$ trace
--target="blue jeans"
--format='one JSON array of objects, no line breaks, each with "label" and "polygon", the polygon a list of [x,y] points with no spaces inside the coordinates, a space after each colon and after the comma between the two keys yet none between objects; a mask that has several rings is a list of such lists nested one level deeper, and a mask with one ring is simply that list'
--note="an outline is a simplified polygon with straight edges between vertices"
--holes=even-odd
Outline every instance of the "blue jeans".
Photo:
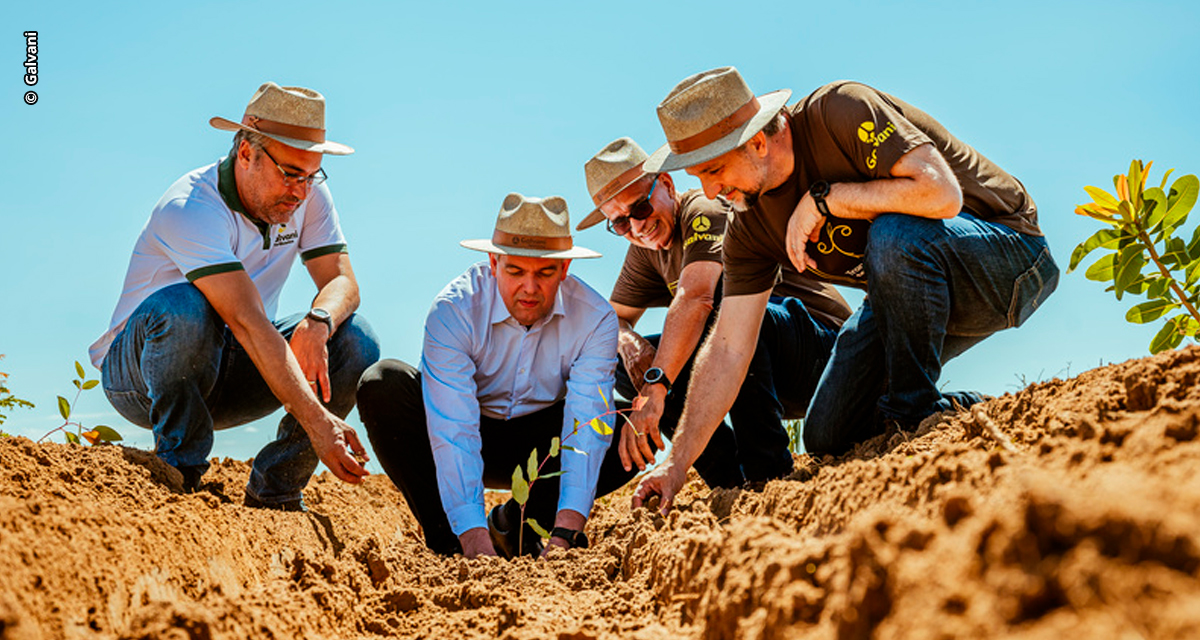
[{"label": "blue jeans", "polygon": [[[821,374],[828,360],[837,332],[812,318],[798,299],[773,297],[766,307],[756,348],[738,394],[729,412],[732,428],[723,420],[693,466],[710,487],[736,487],[748,482],[758,482],[786,476],[793,468],[788,436],[782,420],[803,417]],[[690,378],[695,356],[694,352],[675,381],[667,398],[659,425],[661,431],[668,439],[672,438],[690,389]],[[637,395],[623,364],[617,364],[616,390],[627,399]],[[659,336],[653,335],[645,338],[657,347]]]},{"label": "blue jeans", "polygon": [[[102,384],[111,403],[126,420],[154,431],[157,455],[183,473],[186,480],[197,481],[208,467],[207,459],[213,444],[213,432],[254,421],[276,411],[281,405],[248,355],[201,292],[189,282],[161,288],[138,307],[112,345],[102,365]],[[269,505],[298,499],[319,461],[304,430],[289,413],[280,421],[276,438],[255,457],[247,494]],[[379,358],[378,340],[365,320],[353,315],[340,326],[328,344],[332,401],[324,406],[343,419],[354,406],[356,386],[361,373]],[[297,314],[274,324],[287,340],[305,314]]]},{"label": "blue jeans", "polygon": [[979,402],[982,396],[971,392],[940,392],[936,386],[943,364],[998,330],[1022,325],[1056,288],[1059,272],[1044,238],[1026,235],[965,213],[944,221],[897,214],[880,215],[871,226],[865,259],[867,271],[867,299],[842,328],[809,409],[803,435],[808,452],[840,454],[856,443],[878,433],[885,420],[912,426],[932,413]]}]

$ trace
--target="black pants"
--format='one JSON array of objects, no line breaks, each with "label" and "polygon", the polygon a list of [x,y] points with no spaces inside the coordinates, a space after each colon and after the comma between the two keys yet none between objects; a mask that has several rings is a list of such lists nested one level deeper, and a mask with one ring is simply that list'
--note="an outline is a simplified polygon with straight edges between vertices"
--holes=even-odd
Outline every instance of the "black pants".
[{"label": "black pants", "polygon": [[[391,359],[377,362],[363,374],[358,387],[358,410],[379,463],[403,495],[423,529],[428,547],[439,554],[451,555],[462,552],[457,536],[452,531],[441,502],[436,469],[428,433],[419,370],[406,363]],[[510,490],[514,468],[525,465],[533,449],[537,447],[539,460],[548,453],[552,438],[561,436],[564,403],[560,402],[539,411],[507,421],[480,416],[481,455],[484,463],[483,484],[488,488]],[[553,525],[557,509],[559,477],[538,480],[533,486],[526,507],[525,518],[531,517],[548,530]],[[627,483],[637,472],[636,466],[628,473],[622,467],[615,442],[604,454],[596,496],[606,495]],[[561,456],[575,454],[561,453],[543,466],[542,474],[559,470]],[[527,528],[526,537],[535,534]]]}]

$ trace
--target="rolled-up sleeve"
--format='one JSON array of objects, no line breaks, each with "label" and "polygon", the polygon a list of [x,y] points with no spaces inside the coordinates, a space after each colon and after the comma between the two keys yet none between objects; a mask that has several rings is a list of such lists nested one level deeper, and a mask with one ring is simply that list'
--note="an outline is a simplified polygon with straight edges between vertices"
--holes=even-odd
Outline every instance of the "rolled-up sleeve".
[{"label": "rolled-up sleeve", "polygon": [[437,481],[442,503],[453,532],[458,535],[472,528],[486,527],[483,492],[479,402],[476,397],[475,364],[469,354],[472,332],[471,326],[448,300],[437,299],[426,320],[422,359],[422,390],[426,411],[428,431],[437,471]]},{"label": "rolled-up sleeve", "polygon": [[[587,453],[583,455],[570,451],[563,451],[561,467],[565,472],[561,479],[558,510],[570,509],[589,517],[594,499],[602,462],[613,438],[612,432],[602,436],[585,423],[611,410],[617,357],[618,324],[615,312],[609,306],[586,339],[578,356],[571,365],[567,385],[562,436],[564,442]],[[601,419],[612,429],[615,415],[608,415]],[[575,427],[576,419],[580,423],[577,433]]]}]

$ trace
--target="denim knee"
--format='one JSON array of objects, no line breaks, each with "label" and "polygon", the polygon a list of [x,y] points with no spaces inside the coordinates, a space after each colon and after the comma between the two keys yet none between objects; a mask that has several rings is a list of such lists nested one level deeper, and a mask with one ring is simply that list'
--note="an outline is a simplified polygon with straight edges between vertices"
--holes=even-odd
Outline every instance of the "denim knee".
[{"label": "denim knee", "polygon": [[353,373],[353,384],[357,384],[360,377],[367,368],[379,361],[380,355],[380,344],[377,336],[368,322],[358,314],[352,314],[339,327],[329,344],[330,358],[339,362],[340,367]]},{"label": "denim knee", "polygon": [[207,388],[214,384],[224,343],[224,322],[201,292],[191,283],[182,283],[164,288],[152,295],[140,305],[131,318],[124,331],[140,333],[141,353],[131,354],[140,365],[140,375],[154,388],[161,389],[187,384],[195,384]]}]

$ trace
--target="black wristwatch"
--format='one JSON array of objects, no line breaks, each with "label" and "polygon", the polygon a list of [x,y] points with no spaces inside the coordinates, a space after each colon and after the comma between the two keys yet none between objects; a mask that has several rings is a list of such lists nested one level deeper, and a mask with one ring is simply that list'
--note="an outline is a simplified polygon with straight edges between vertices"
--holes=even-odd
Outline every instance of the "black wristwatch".
[{"label": "black wristwatch", "polygon": [[672,383],[661,368],[657,367],[650,367],[644,374],[644,383],[648,385],[653,384],[662,384],[668,393],[671,391]]},{"label": "black wristwatch", "polygon": [[329,330],[330,337],[332,337],[334,329],[331,315],[327,310],[317,307],[313,307],[308,313],[306,317],[315,321],[324,323]]},{"label": "black wristwatch", "polygon": [[567,542],[570,548],[587,548],[589,543],[587,536],[581,531],[574,530],[563,527],[554,527],[551,532],[551,537],[557,537]]},{"label": "black wristwatch", "polygon": [[831,215],[826,199],[830,191],[830,184],[824,180],[813,183],[810,187],[809,193],[813,198],[816,208],[823,216],[830,217]]}]

